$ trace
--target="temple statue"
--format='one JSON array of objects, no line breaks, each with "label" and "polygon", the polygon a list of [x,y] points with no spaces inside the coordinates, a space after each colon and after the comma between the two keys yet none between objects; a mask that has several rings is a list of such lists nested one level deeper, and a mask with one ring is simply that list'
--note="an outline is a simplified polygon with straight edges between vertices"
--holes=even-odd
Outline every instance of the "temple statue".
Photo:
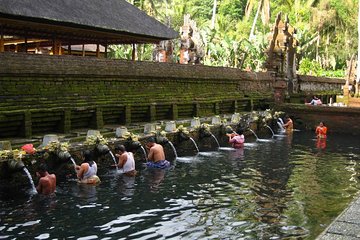
[{"label": "temple statue", "polygon": [[355,57],[354,54],[348,62],[347,60],[347,67],[345,77],[346,75],[346,82],[343,88],[343,93],[344,97],[348,100],[348,98],[354,96],[358,88],[356,81],[357,61],[356,55]]},{"label": "temple statue", "polygon": [[296,59],[296,49],[298,42],[295,37],[296,29],[289,24],[289,20],[287,16],[284,23],[281,19],[281,12],[277,16],[273,30],[270,36],[270,43],[266,53],[268,57],[264,65],[267,71],[275,72],[277,76],[281,77],[285,77],[287,81],[287,89],[288,93],[298,92],[298,87],[296,73],[297,66]]},{"label": "temple statue", "polygon": [[166,40],[164,41],[160,41],[160,43],[156,45],[153,54],[153,60],[157,62],[167,62],[171,63],[174,62],[174,55],[173,57],[174,49],[174,45],[172,40]]},{"label": "temple statue", "polygon": [[189,14],[184,15],[184,24],[181,28],[180,58],[179,61],[180,64],[199,64],[204,56],[204,52],[202,47],[201,46],[203,45],[199,32],[197,31],[197,27],[195,21],[191,20]]}]

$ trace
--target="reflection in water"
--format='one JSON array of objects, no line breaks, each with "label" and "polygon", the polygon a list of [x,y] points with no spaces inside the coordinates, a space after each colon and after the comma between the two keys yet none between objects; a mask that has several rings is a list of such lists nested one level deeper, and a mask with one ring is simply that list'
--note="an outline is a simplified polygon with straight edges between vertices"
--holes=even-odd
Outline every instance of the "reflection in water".
[{"label": "reflection in water", "polygon": [[0,235],[10,238],[21,238],[26,233],[27,238],[69,239],[67,238],[103,239],[228,239],[314,239],[345,207],[359,188],[359,177],[360,148],[351,144],[357,140],[348,136],[328,136],[326,149],[319,155],[312,133],[295,132],[292,136],[277,138],[272,142],[245,143],[244,148],[202,153],[188,159],[178,158],[175,167],[169,170],[155,169],[139,169],[139,173],[135,178],[114,174],[101,175],[102,183],[97,186],[82,185],[69,181],[59,182],[55,199],[45,204],[27,196],[4,200],[0,199]]},{"label": "reflection in water", "polygon": [[159,189],[161,184],[164,179],[166,170],[165,169],[149,168],[146,171],[145,178],[148,183],[149,187],[151,192],[157,192]]}]

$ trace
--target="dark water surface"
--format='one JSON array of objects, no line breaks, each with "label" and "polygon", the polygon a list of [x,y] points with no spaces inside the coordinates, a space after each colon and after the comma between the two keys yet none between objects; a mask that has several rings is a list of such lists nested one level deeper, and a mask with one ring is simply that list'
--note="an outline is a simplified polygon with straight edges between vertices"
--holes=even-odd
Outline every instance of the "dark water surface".
[{"label": "dark water surface", "polygon": [[59,182],[56,196],[45,198],[18,193],[11,196],[2,194],[0,201],[0,239],[160,239],[313,239],[345,208],[359,188],[359,180],[360,146],[356,138],[342,135],[332,135],[328,137],[326,149],[320,150],[317,145],[313,133],[295,132],[292,137],[277,138],[271,142],[247,143],[244,150],[223,149],[219,151],[201,153],[196,157],[180,157],[172,169],[166,171],[140,169],[137,177],[131,178],[115,174],[114,170],[100,173],[102,183],[97,186],[84,186],[70,180]]}]

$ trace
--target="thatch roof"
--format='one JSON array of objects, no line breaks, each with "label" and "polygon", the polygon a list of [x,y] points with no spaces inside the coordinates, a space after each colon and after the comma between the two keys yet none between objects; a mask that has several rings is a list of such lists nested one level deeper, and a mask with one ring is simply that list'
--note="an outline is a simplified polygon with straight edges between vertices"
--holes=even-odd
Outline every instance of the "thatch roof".
[{"label": "thatch roof", "polygon": [[173,39],[178,37],[178,33],[172,29],[166,26],[129,3],[124,0],[0,0],[0,19],[7,19],[22,20],[28,23],[42,23],[65,27],[63,26],[78,29],[83,29],[111,34],[118,34],[124,36],[131,36],[138,39],[142,38],[151,42],[158,40]]}]

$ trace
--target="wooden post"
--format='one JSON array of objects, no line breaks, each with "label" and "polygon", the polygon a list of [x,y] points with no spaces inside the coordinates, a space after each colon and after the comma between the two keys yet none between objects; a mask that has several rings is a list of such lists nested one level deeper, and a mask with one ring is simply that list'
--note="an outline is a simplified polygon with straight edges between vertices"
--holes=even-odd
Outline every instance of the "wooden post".
[{"label": "wooden post", "polygon": [[99,58],[100,56],[100,46],[98,42],[97,44],[96,53],[96,57]]},{"label": "wooden post", "polygon": [[68,55],[71,55],[72,54],[71,45],[69,43],[68,48]]},{"label": "wooden post", "polygon": [[136,59],[136,45],[134,44],[132,44],[132,61],[135,61]]},{"label": "wooden post", "polygon": [[4,32],[3,34],[4,30],[3,32],[3,26],[1,26],[0,31],[0,52],[4,52]]},{"label": "wooden post", "polygon": [[107,52],[108,50],[108,45],[106,42],[105,47],[105,55],[104,53],[106,59],[108,56]]},{"label": "wooden post", "polygon": [[[28,36],[25,36],[25,45],[24,43],[25,47],[25,51],[27,54],[28,50],[27,37]],[[25,33],[26,35],[28,34],[26,33]]]},{"label": "wooden post", "polygon": [[61,55],[61,41],[57,39],[56,38],[55,36],[53,39],[53,44],[52,49],[53,55]]},{"label": "wooden post", "polygon": [[85,47],[83,43],[82,48],[82,56],[85,57]]}]

